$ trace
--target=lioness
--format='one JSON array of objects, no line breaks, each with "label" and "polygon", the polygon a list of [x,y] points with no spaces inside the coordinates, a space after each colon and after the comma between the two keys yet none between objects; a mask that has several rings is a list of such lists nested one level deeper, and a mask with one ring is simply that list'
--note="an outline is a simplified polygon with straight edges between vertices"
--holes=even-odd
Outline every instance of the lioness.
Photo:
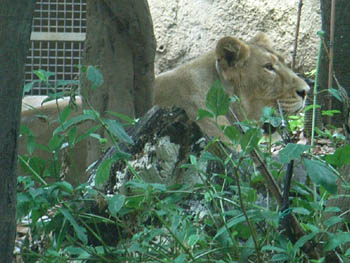
[{"label": "lioness", "polygon": [[[295,113],[304,107],[306,96],[309,89],[306,83],[286,66],[282,57],[275,52],[265,34],[260,33],[249,42],[245,42],[233,37],[225,37],[219,40],[215,49],[188,63],[168,72],[159,75],[155,80],[155,104],[162,106],[176,106],[184,108],[191,120],[196,120],[198,109],[205,109],[205,99],[208,91],[215,80],[220,80],[228,93],[239,97],[247,118],[259,120],[263,107],[268,106],[276,107],[278,100],[286,114]],[[33,119],[36,110],[29,109],[22,111],[22,123],[37,131],[37,139],[39,143],[46,144],[51,137],[52,131],[58,125],[54,123],[49,126]],[[23,100],[33,106],[43,114],[49,115],[49,119],[57,119],[57,112],[55,103],[41,105],[42,98],[27,97]],[[200,126],[205,133],[212,136],[221,136],[222,132],[211,119],[204,119],[199,121]],[[78,160],[78,174],[83,174],[86,167],[85,161],[87,154],[87,145],[81,145],[74,153]],[[231,107],[241,121],[245,118],[238,106],[236,102]],[[222,119],[220,123],[225,124],[234,121],[229,114],[227,118]],[[25,150],[24,140],[20,140],[20,154]],[[60,106],[67,104],[67,99],[59,101]],[[81,113],[81,109],[74,114]],[[82,101],[78,100],[79,107]],[[81,130],[85,128],[79,126]]]},{"label": "lioness", "polygon": [[[260,120],[263,108],[267,106],[276,107],[278,100],[285,113],[289,114],[296,113],[304,107],[307,93],[309,89],[307,84],[285,65],[283,58],[273,50],[269,40],[264,33],[258,33],[250,42],[245,42],[233,37],[225,37],[219,40],[215,49],[188,63],[158,76],[155,83],[155,104],[162,106],[171,106],[175,105],[184,108],[187,113],[192,120],[196,119],[198,109],[205,109],[205,99],[208,91],[215,80],[221,80],[225,89],[231,96],[236,95],[240,98],[242,107],[248,119]],[[204,119],[198,122],[202,129],[208,134],[214,136],[222,134],[211,119]],[[232,103],[232,109],[241,121],[244,119],[238,103]],[[232,122],[236,122],[229,113],[227,118]],[[224,119],[223,124],[228,123]]]}]

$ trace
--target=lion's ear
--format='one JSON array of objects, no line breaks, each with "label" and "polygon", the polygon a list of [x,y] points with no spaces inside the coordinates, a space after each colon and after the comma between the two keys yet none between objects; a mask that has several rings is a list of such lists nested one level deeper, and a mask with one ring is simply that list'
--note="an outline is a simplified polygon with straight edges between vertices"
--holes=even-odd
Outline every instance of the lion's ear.
[{"label": "lion's ear", "polygon": [[257,45],[265,47],[269,50],[272,50],[272,45],[270,40],[266,34],[262,32],[259,32],[254,38],[250,40],[250,43],[253,43]]},{"label": "lion's ear", "polygon": [[238,67],[242,66],[247,59],[250,55],[250,49],[248,45],[241,41],[233,37],[224,37],[218,41],[216,48],[216,55],[217,61],[220,67],[224,74],[229,74],[228,70]]}]

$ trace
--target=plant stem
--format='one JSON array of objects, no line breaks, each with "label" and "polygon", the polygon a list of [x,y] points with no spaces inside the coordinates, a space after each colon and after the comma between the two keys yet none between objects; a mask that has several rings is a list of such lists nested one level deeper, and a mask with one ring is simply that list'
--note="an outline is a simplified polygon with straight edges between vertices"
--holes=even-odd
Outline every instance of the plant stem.
[{"label": "plant stem", "polygon": [[[234,167],[234,175],[235,175],[238,192],[239,200],[241,208],[251,233],[253,239],[258,261],[256,262],[263,262],[261,257],[260,248],[256,231],[251,222],[247,214],[243,201],[240,184],[239,176],[237,167]],[[242,158],[239,162],[240,165]]]},{"label": "plant stem", "polygon": [[30,162],[28,162],[20,155],[18,155],[18,159],[25,164],[28,169],[29,169],[31,173],[32,171],[33,176],[45,186],[47,185],[47,182],[33,169],[29,163]]},{"label": "plant stem", "polygon": [[316,74],[314,87],[313,94],[313,104],[312,121],[311,140],[311,146],[314,146],[314,135],[315,131],[316,115],[316,111],[317,95],[318,81],[319,69],[322,51],[323,47],[323,43],[324,31],[318,31],[317,34],[320,38],[320,43],[319,47],[317,63],[316,68]]},{"label": "plant stem", "polygon": [[158,215],[157,211],[153,209],[153,212],[158,219],[166,228],[172,236],[184,251],[189,255],[193,262],[195,259],[193,255],[189,249],[181,242],[176,235],[167,224],[163,219],[162,217]]}]

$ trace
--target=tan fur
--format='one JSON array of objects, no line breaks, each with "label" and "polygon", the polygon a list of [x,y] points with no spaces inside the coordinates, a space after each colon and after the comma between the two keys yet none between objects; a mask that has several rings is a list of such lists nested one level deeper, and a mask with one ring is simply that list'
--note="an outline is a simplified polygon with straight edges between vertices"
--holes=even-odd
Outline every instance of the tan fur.
[{"label": "tan fur", "polygon": [[[44,145],[48,145],[54,130],[59,126],[57,121],[59,114],[59,110],[62,111],[69,103],[69,98],[60,99],[57,103],[54,101],[43,103],[47,96],[26,96],[22,101],[21,124],[27,126],[32,132],[35,137],[35,142]],[[85,180],[84,176],[84,172],[86,165],[87,145],[85,141],[84,141],[77,144],[72,153],[73,157],[72,161],[76,162],[76,167],[70,167],[66,173],[67,178],[71,183],[76,184]],[[28,136],[20,137],[18,151],[20,155],[26,154],[27,150],[26,140]],[[34,155],[46,160],[53,157],[45,151],[37,148],[34,152]],[[70,116],[71,118],[82,113],[81,98],[77,96],[76,103],[78,107]],[[81,134],[86,127],[83,125],[78,125],[78,134]],[[23,175],[24,173],[20,167],[19,170],[19,174]]]},{"label": "tan fur", "polygon": [[[294,113],[304,107],[306,94],[309,89],[306,83],[301,79],[286,66],[282,57],[275,52],[266,36],[262,32],[249,42],[245,42],[232,37],[226,37],[219,40],[215,50],[209,52],[192,61],[166,73],[159,75],[155,81],[155,103],[161,106],[176,106],[184,108],[191,120],[196,120],[198,109],[205,109],[205,101],[206,95],[214,81],[220,79],[226,90],[231,96],[236,95],[241,99],[242,106],[247,117],[251,119],[259,120],[263,107],[268,106],[276,107],[278,99],[286,113]],[[21,123],[27,125],[34,133],[38,143],[47,145],[54,129],[57,127],[57,122],[51,122],[59,117],[56,102],[41,104],[45,97],[41,96],[30,96],[23,99]],[[72,178],[68,178],[69,182],[84,181],[84,171],[87,166],[86,162],[87,150],[86,141],[82,141],[73,152],[77,165],[77,170],[68,172]],[[211,119],[204,119],[198,122],[203,131],[209,135],[222,137],[222,133]],[[232,108],[241,120],[245,119],[238,104],[234,103]],[[21,138],[18,153],[23,154],[26,150],[25,140]],[[227,125],[234,120],[228,114],[228,119],[220,118],[220,124]],[[68,105],[68,99],[59,100],[60,109]],[[38,113],[49,116],[49,121],[35,117]],[[81,101],[78,97],[77,103],[80,108],[73,115],[81,114]],[[42,158],[49,158],[46,152],[37,151]],[[80,133],[86,128],[83,124],[78,127]]]},{"label": "tan fur", "polygon": [[[161,106],[171,106],[175,105],[184,108],[187,113],[192,120],[196,119],[198,109],[205,109],[206,94],[215,80],[220,80],[230,96],[236,95],[240,98],[245,114],[242,114],[238,103],[232,104],[232,109],[241,121],[245,115],[250,119],[259,120],[264,106],[277,107],[278,100],[287,114],[295,113],[304,107],[306,94],[309,90],[307,84],[286,66],[282,57],[275,52],[265,34],[260,33],[248,43],[233,37],[225,37],[219,40],[215,49],[188,63],[158,76],[155,85],[155,103]],[[213,136],[218,136],[222,133],[211,119],[203,119],[198,123],[206,133]],[[231,122],[235,121],[229,113],[228,118]],[[221,124],[228,124],[228,120],[221,120]]]}]

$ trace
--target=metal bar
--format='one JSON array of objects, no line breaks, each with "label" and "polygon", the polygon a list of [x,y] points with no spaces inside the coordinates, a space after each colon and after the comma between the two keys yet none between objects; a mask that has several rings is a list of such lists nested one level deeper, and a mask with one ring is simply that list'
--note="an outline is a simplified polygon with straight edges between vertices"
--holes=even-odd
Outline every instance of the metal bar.
[{"label": "metal bar", "polygon": [[31,40],[33,41],[37,40],[46,41],[85,41],[86,35],[86,33],[60,33],[42,32],[32,32],[31,35]]}]

